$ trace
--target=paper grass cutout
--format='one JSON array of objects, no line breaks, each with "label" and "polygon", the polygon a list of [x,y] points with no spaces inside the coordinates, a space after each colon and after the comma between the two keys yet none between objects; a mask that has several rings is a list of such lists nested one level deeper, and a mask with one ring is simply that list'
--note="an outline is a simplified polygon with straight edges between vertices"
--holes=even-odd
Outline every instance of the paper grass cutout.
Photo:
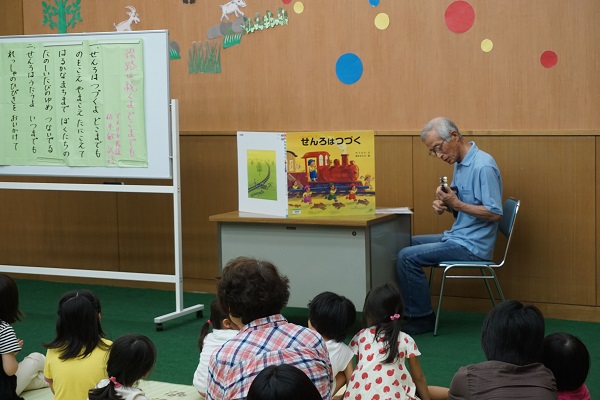
[{"label": "paper grass cutout", "polygon": [[246,7],[247,3],[243,0],[232,0],[225,4],[220,5],[222,11],[221,22],[225,19],[229,20],[228,15],[233,14],[237,17],[246,15],[240,10],[240,7]]},{"label": "paper grass cutout", "polygon": [[50,29],[58,28],[58,33],[67,33],[67,28],[74,28],[77,22],[82,21],[80,10],[80,0],[76,0],[69,5],[69,0],[54,0],[55,7],[44,1],[42,1],[43,11],[44,16],[42,24],[44,25],[48,25]]},{"label": "paper grass cutout", "polygon": [[129,17],[128,19],[121,22],[117,24],[113,23],[116,31],[132,31],[132,23],[138,24],[140,21],[139,15],[136,10],[133,6],[129,5],[124,8],[131,10],[125,12]]},{"label": "paper grass cutout", "polygon": [[280,7],[278,10],[276,19],[273,15],[268,9],[262,19],[257,12],[254,19],[250,18],[246,19],[244,24],[242,24],[242,29],[244,29],[245,33],[252,33],[257,31],[279,26],[287,25],[289,21],[287,12]]},{"label": "paper grass cutout", "polygon": [[221,73],[220,54],[220,47],[218,43],[211,43],[207,42],[203,44],[202,42],[193,42],[188,54],[188,69],[189,73]]},{"label": "paper grass cutout", "polygon": [[242,38],[242,34],[237,33],[239,34],[226,35],[223,40],[223,44],[222,44],[224,49],[234,46],[240,43]]},{"label": "paper grass cutout", "polygon": [[170,60],[181,59],[180,50],[178,43],[174,41],[170,41],[169,46],[169,52]]}]

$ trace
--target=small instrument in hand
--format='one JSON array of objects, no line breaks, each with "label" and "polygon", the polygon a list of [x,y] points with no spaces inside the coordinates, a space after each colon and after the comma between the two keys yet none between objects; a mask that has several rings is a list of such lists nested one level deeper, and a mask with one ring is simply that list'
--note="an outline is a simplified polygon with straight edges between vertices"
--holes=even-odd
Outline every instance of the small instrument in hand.
[{"label": "small instrument in hand", "polygon": [[444,176],[440,177],[440,185],[443,191],[446,193],[448,192],[448,180],[447,176]]},{"label": "small instrument in hand", "polygon": [[[453,190],[456,195],[457,193],[457,188],[455,187],[450,187],[448,184],[448,179],[446,176],[442,176],[441,178],[440,176],[440,185],[442,190],[446,193],[448,193],[448,189],[449,189]],[[451,207],[451,206],[446,203],[445,203],[448,208],[448,210],[452,212],[455,218],[457,217],[458,213],[458,212]]]}]

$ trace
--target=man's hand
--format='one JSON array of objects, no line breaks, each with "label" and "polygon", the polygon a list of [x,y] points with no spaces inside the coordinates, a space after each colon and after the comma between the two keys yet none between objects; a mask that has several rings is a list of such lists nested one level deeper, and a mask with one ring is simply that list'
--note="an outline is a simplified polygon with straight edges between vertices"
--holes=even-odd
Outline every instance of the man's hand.
[{"label": "man's hand", "polygon": [[502,216],[491,212],[482,205],[474,205],[462,202],[453,190],[448,189],[445,193],[440,185],[436,191],[436,199],[433,206],[435,212],[440,215],[444,212],[442,210],[452,212],[453,210],[456,212],[463,212],[476,218],[496,222],[500,220]]},{"label": "man's hand", "polygon": [[449,188],[446,188],[446,192],[440,185],[436,191],[436,198],[444,203],[448,208],[452,208],[456,209],[460,205],[460,201],[457,196],[455,192]]},{"label": "man's hand", "polygon": [[449,211],[448,207],[444,203],[443,201],[437,199],[433,201],[432,207],[435,213],[439,215],[442,215],[445,211]]}]

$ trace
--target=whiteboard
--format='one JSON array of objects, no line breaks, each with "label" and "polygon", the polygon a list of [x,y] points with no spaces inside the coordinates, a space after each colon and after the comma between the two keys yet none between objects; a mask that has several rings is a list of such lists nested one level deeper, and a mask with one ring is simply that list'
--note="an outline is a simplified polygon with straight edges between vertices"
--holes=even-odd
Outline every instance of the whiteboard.
[{"label": "whiteboard", "polygon": [[10,165],[0,166],[0,175],[23,176],[57,176],[80,177],[121,178],[142,178],[171,179],[173,174],[172,169],[172,151],[170,109],[169,66],[169,39],[167,30],[156,30],[152,31],[106,32],[40,35],[0,36],[0,43],[9,42],[42,42],[88,40],[106,40],[119,39],[130,40],[141,39],[143,44],[144,102],[144,118],[147,148],[147,167],[127,167],[97,166],[93,167],[81,166],[44,166]]}]

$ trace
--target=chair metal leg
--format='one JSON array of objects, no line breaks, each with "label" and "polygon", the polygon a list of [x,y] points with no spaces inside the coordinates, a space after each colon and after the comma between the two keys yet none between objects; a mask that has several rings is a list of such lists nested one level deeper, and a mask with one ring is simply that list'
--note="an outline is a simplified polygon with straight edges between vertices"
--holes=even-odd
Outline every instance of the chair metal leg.
[{"label": "chair metal leg", "polygon": [[429,284],[429,288],[431,292],[431,290],[433,281],[433,277],[435,269],[436,268],[432,266],[430,269]]},{"label": "chair metal leg", "polygon": [[505,298],[502,291],[498,280],[496,275],[492,269],[491,273],[492,272],[494,278],[493,279],[495,283],[496,287],[497,290],[500,296],[501,301],[505,301]]},{"label": "chair metal leg", "polygon": [[440,315],[441,311],[443,296],[444,285],[446,277],[446,270],[444,270],[444,271],[441,282],[439,297],[438,304],[435,321],[433,336],[437,336],[437,332]]},{"label": "chair metal leg", "polygon": [[[487,289],[490,298],[494,307],[495,307],[496,303],[488,281],[488,275],[484,271],[488,269],[486,268],[479,268],[481,273],[484,278],[483,279]],[[493,278],[495,281],[495,276],[493,272],[494,271],[490,271]]]},{"label": "chair metal leg", "polygon": [[[495,285],[501,300],[504,302],[505,298],[496,275],[493,268],[485,267],[480,267],[479,269],[487,289],[491,301],[494,307],[496,306],[496,300],[488,280],[493,279]],[[445,268],[442,275],[439,295],[438,304],[436,313],[434,331],[433,333],[436,337],[438,328],[442,305],[444,288],[446,279],[449,278],[459,278],[459,276],[451,275],[448,277],[447,274],[452,267],[452,266]],[[432,267],[429,279],[429,287],[431,291],[433,280],[434,267]],[[474,278],[478,277],[474,275],[465,277]],[[489,271],[489,274],[486,272]]]}]

